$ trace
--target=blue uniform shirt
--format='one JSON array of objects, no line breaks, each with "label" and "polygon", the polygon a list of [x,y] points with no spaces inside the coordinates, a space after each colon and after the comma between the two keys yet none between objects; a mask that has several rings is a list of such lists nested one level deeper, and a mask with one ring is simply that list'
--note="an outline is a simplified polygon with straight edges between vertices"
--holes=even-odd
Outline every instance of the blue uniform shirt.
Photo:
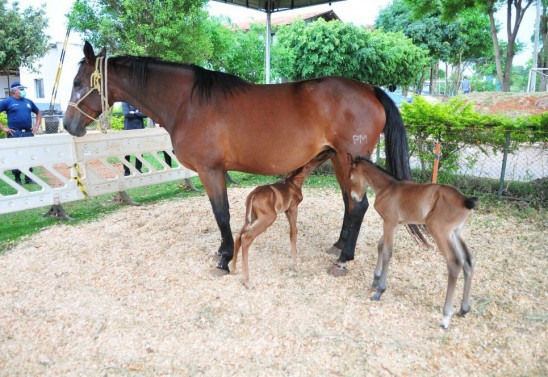
[{"label": "blue uniform shirt", "polygon": [[10,96],[0,101],[0,112],[6,111],[8,127],[14,130],[28,130],[32,129],[32,121],[31,112],[37,114],[39,111],[38,107],[30,100],[25,98],[19,99]]}]

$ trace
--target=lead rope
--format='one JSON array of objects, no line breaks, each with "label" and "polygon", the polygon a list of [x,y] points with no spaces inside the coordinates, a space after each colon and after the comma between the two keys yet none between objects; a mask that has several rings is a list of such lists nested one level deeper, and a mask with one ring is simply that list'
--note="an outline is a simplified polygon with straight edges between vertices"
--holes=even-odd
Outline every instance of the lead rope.
[{"label": "lead rope", "polygon": [[[74,107],[82,114],[94,121],[96,121],[96,119],[92,117],[79,108],[79,104],[89,95],[95,90],[97,90],[101,98],[101,107],[102,111],[100,119],[100,129],[102,133],[106,133],[110,120],[112,109],[108,103],[108,58],[98,57],[95,63],[95,70],[90,77],[90,90],[81,98],[75,103],[69,101],[68,105]],[[102,61],[105,61],[105,78],[103,81],[102,66]]]}]

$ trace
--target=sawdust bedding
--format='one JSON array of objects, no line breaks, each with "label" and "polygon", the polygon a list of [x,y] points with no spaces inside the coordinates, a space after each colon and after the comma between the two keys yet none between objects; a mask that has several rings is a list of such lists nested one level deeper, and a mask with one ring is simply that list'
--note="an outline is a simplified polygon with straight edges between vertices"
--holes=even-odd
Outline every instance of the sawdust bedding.
[{"label": "sawdust bedding", "polygon": [[[474,213],[464,233],[477,260],[472,290],[472,310],[465,319],[454,317],[448,332],[438,327],[446,288],[446,265],[438,252],[418,247],[403,228],[398,231],[388,285],[381,302],[370,302],[372,273],[376,259],[376,243],[381,233],[381,220],[373,210],[368,211],[348,276],[335,278],[326,273],[334,258],[324,252],[337,238],[343,210],[339,192],[328,189],[305,189],[299,215],[298,272],[292,271],[287,222],[283,216],[253,244],[250,256],[250,271],[255,290],[246,290],[241,283],[240,267],[233,275],[217,278],[209,274],[214,263],[211,256],[220,243],[219,235],[207,198],[203,196],[127,208],[93,222],[77,225],[57,225],[29,238],[0,256],[0,376],[378,376],[547,375],[547,270],[546,225],[502,217],[482,209]],[[233,188],[229,190],[233,232],[242,225],[247,188]],[[462,274],[455,299],[455,312],[462,298]]]}]

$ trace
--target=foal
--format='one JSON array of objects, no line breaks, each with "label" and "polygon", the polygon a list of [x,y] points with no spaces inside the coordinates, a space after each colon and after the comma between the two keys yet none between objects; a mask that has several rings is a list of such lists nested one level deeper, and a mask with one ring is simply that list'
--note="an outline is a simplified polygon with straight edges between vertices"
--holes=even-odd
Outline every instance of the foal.
[{"label": "foal", "polygon": [[[478,202],[476,197],[467,198],[455,187],[448,185],[424,184],[398,180],[389,173],[373,164],[370,160],[359,157],[352,162],[350,173],[351,197],[360,202],[365,194],[366,186],[370,186],[375,194],[374,208],[384,220],[383,233],[378,245],[378,261],[374,272],[373,287],[377,289],[371,300],[379,300],[387,285],[387,272],[392,252],[394,232],[398,224],[425,224],[447,262],[448,272],[448,284],[441,326],[447,330],[451,320],[453,299],[457,279],[461,269],[464,273],[464,287],[462,304],[458,316],[464,316],[470,309],[469,297],[473,272],[473,259],[461,234],[466,221]],[[425,245],[430,246],[424,241]]]},{"label": "foal", "polygon": [[296,248],[297,232],[297,223],[298,206],[303,200],[301,187],[304,181],[314,168],[320,165],[333,155],[334,151],[326,150],[318,155],[304,166],[289,174],[285,179],[273,184],[260,186],[254,189],[248,196],[246,200],[246,212],[245,223],[235,239],[232,268],[235,272],[240,245],[242,249],[242,267],[243,283],[249,289],[253,287],[249,282],[248,257],[249,247],[254,240],[274,223],[278,214],[284,212],[289,222],[290,228],[290,237],[293,268],[297,266]]}]

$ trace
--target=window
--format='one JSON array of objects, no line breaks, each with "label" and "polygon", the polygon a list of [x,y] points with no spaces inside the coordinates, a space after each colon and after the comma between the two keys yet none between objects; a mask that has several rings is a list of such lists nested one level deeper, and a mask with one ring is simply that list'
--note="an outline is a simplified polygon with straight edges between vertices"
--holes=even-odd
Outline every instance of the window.
[{"label": "window", "polygon": [[35,84],[35,88],[36,96],[38,98],[45,98],[44,91],[43,79],[36,79],[34,80]]}]

